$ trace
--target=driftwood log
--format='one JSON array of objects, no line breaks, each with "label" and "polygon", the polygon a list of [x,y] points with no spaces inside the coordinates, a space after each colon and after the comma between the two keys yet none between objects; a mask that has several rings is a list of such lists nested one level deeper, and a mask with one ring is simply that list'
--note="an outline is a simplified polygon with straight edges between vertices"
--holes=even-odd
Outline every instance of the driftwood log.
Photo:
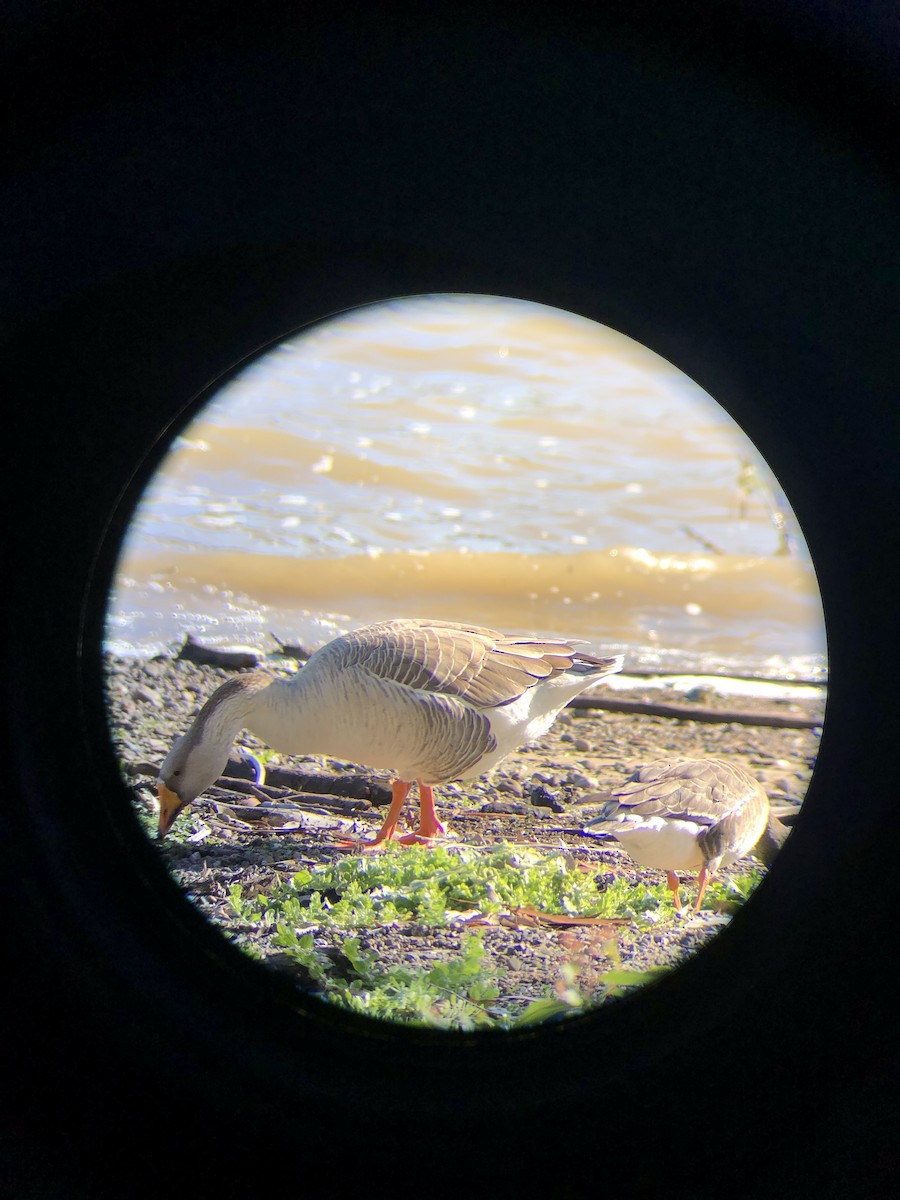
[{"label": "driftwood log", "polygon": [[341,796],[345,798],[366,800],[376,805],[388,805],[392,797],[391,789],[381,782],[353,774],[346,775],[313,773],[289,766],[267,766],[265,772],[265,783],[258,785],[252,782],[254,768],[245,760],[231,756],[228,761],[222,778],[237,790],[251,794],[257,789],[263,794],[273,796],[282,794],[286,791],[302,791],[317,794]]},{"label": "driftwood log", "polygon": [[261,657],[252,650],[238,648],[230,649],[205,646],[190,635],[187,635],[184,643],[176,658],[202,665],[207,665],[230,669],[244,669],[258,667]]},{"label": "driftwood log", "polygon": [[679,720],[688,720],[709,723],[730,723],[781,728],[812,729],[821,727],[823,718],[775,712],[755,712],[747,710],[713,709],[700,706],[634,700],[578,696],[566,706],[573,709],[595,710],[655,716]]}]

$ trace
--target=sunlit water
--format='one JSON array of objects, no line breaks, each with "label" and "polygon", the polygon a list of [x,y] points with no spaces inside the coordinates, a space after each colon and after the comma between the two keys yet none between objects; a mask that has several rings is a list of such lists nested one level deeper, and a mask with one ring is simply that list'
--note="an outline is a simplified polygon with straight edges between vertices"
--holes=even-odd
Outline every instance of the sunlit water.
[{"label": "sunlit water", "polygon": [[[417,615],[484,623],[512,631],[564,634],[627,653],[629,665],[824,678],[825,648],[822,614],[813,568],[786,500],[753,445],[704,391],[657,355],[608,328],[539,305],[465,297],[436,297],[372,306],[316,327],[266,354],[224,386],[176,443],[136,512],[108,612],[108,647],[124,655],[171,651],[189,632],[212,644],[249,644],[268,652],[279,639],[315,647],[343,629],[372,620]],[[772,517],[783,516],[785,536]]]}]

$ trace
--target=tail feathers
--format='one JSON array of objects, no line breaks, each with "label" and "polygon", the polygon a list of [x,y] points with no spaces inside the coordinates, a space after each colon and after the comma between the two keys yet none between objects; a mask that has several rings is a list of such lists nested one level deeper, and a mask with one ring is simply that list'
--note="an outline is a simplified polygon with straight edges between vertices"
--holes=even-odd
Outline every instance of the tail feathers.
[{"label": "tail feathers", "polygon": [[588,675],[595,676],[599,679],[618,672],[622,670],[624,663],[624,656],[620,655],[609,657],[599,657],[584,653],[578,651],[569,670],[570,674]]}]

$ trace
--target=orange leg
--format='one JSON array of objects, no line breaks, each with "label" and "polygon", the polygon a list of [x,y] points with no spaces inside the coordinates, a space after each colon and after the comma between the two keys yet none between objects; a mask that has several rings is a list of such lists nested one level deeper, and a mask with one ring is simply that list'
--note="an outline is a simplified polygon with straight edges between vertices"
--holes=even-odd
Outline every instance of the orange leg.
[{"label": "orange leg", "polygon": [[704,866],[701,870],[698,877],[699,888],[697,898],[694,907],[694,913],[698,912],[700,908],[703,895],[711,875]]},{"label": "orange leg", "polygon": [[398,780],[392,783],[392,801],[384,822],[374,839],[369,840],[349,838],[340,838],[337,844],[366,853],[371,853],[382,848],[388,840],[406,841],[396,833],[396,828],[412,783]]},{"label": "orange leg", "polygon": [[407,845],[428,840],[444,833],[444,827],[438,820],[435,809],[432,787],[418,780],[420,799],[420,817],[419,828],[414,832],[403,836],[398,839],[401,843]]},{"label": "orange leg", "polygon": [[676,910],[680,912],[682,907],[679,891],[679,879],[675,871],[669,870],[667,873],[667,884],[673,895],[673,899]]}]

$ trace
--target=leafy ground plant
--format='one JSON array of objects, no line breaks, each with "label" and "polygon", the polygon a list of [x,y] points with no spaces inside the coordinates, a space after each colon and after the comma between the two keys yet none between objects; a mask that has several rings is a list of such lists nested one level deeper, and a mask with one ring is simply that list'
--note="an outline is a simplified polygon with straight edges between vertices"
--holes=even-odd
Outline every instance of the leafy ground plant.
[{"label": "leafy ground plant", "polygon": [[[343,929],[367,927],[375,923],[408,920],[439,927],[460,916],[530,910],[549,915],[588,917],[634,917],[672,902],[666,888],[636,887],[621,879],[606,880],[579,870],[572,856],[562,851],[542,852],[527,847],[502,845],[486,851],[467,848],[388,847],[377,856],[349,857],[298,872],[259,896],[240,915],[250,919],[285,922],[301,929],[325,925]],[[232,898],[245,905],[240,889],[232,889]]]},{"label": "leafy ground plant", "polygon": [[464,935],[458,958],[441,961],[425,971],[396,966],[386,969],[378,965],[378,956],[361,949],[357,938],[346,938],[340,947],[351,969],[351,979],[329,973],[316,949],[312,933],[300,937],[288,926],[279,924],[278,941],[320,984],[324,998],[348,1009],[372,1017],[403,1023],[421,1024],[438,1028],[466,1030],[504,1025],[505,1012],[494,1005],[500,994],[500,987],[485,966],[486,955],[479,933]]},{"label": "leafy ground plant", "polygon": [[[228,892],[232,911],[246,925],[270,931],[275,945],[300,970],[310,987],[331,1003],[380,1019],[452,1029],[505,1028],[583,1012],[588,1006],[658,978],[662,970],[637,971],[621,963],[615,928],[676,921],[669,889],[584,870],[570,853],[505,844],[489,849],[454,846],[389,848],[377,856],[352,856],[306,868],[251,896],[236,884]],[[511,997],[502,964],[492,959],[484,945],[485,926],[549,925],[564,953],[557,980],[548,980],[543,997]],[[391,924],[431,929],[464,928],[456,956],[443,955],[429,967],[386,964],[362,943],[368,932]],[[710,908],[740,905],[755,885],[753,880],[735,891],[718,881],[707,890]]]}]

